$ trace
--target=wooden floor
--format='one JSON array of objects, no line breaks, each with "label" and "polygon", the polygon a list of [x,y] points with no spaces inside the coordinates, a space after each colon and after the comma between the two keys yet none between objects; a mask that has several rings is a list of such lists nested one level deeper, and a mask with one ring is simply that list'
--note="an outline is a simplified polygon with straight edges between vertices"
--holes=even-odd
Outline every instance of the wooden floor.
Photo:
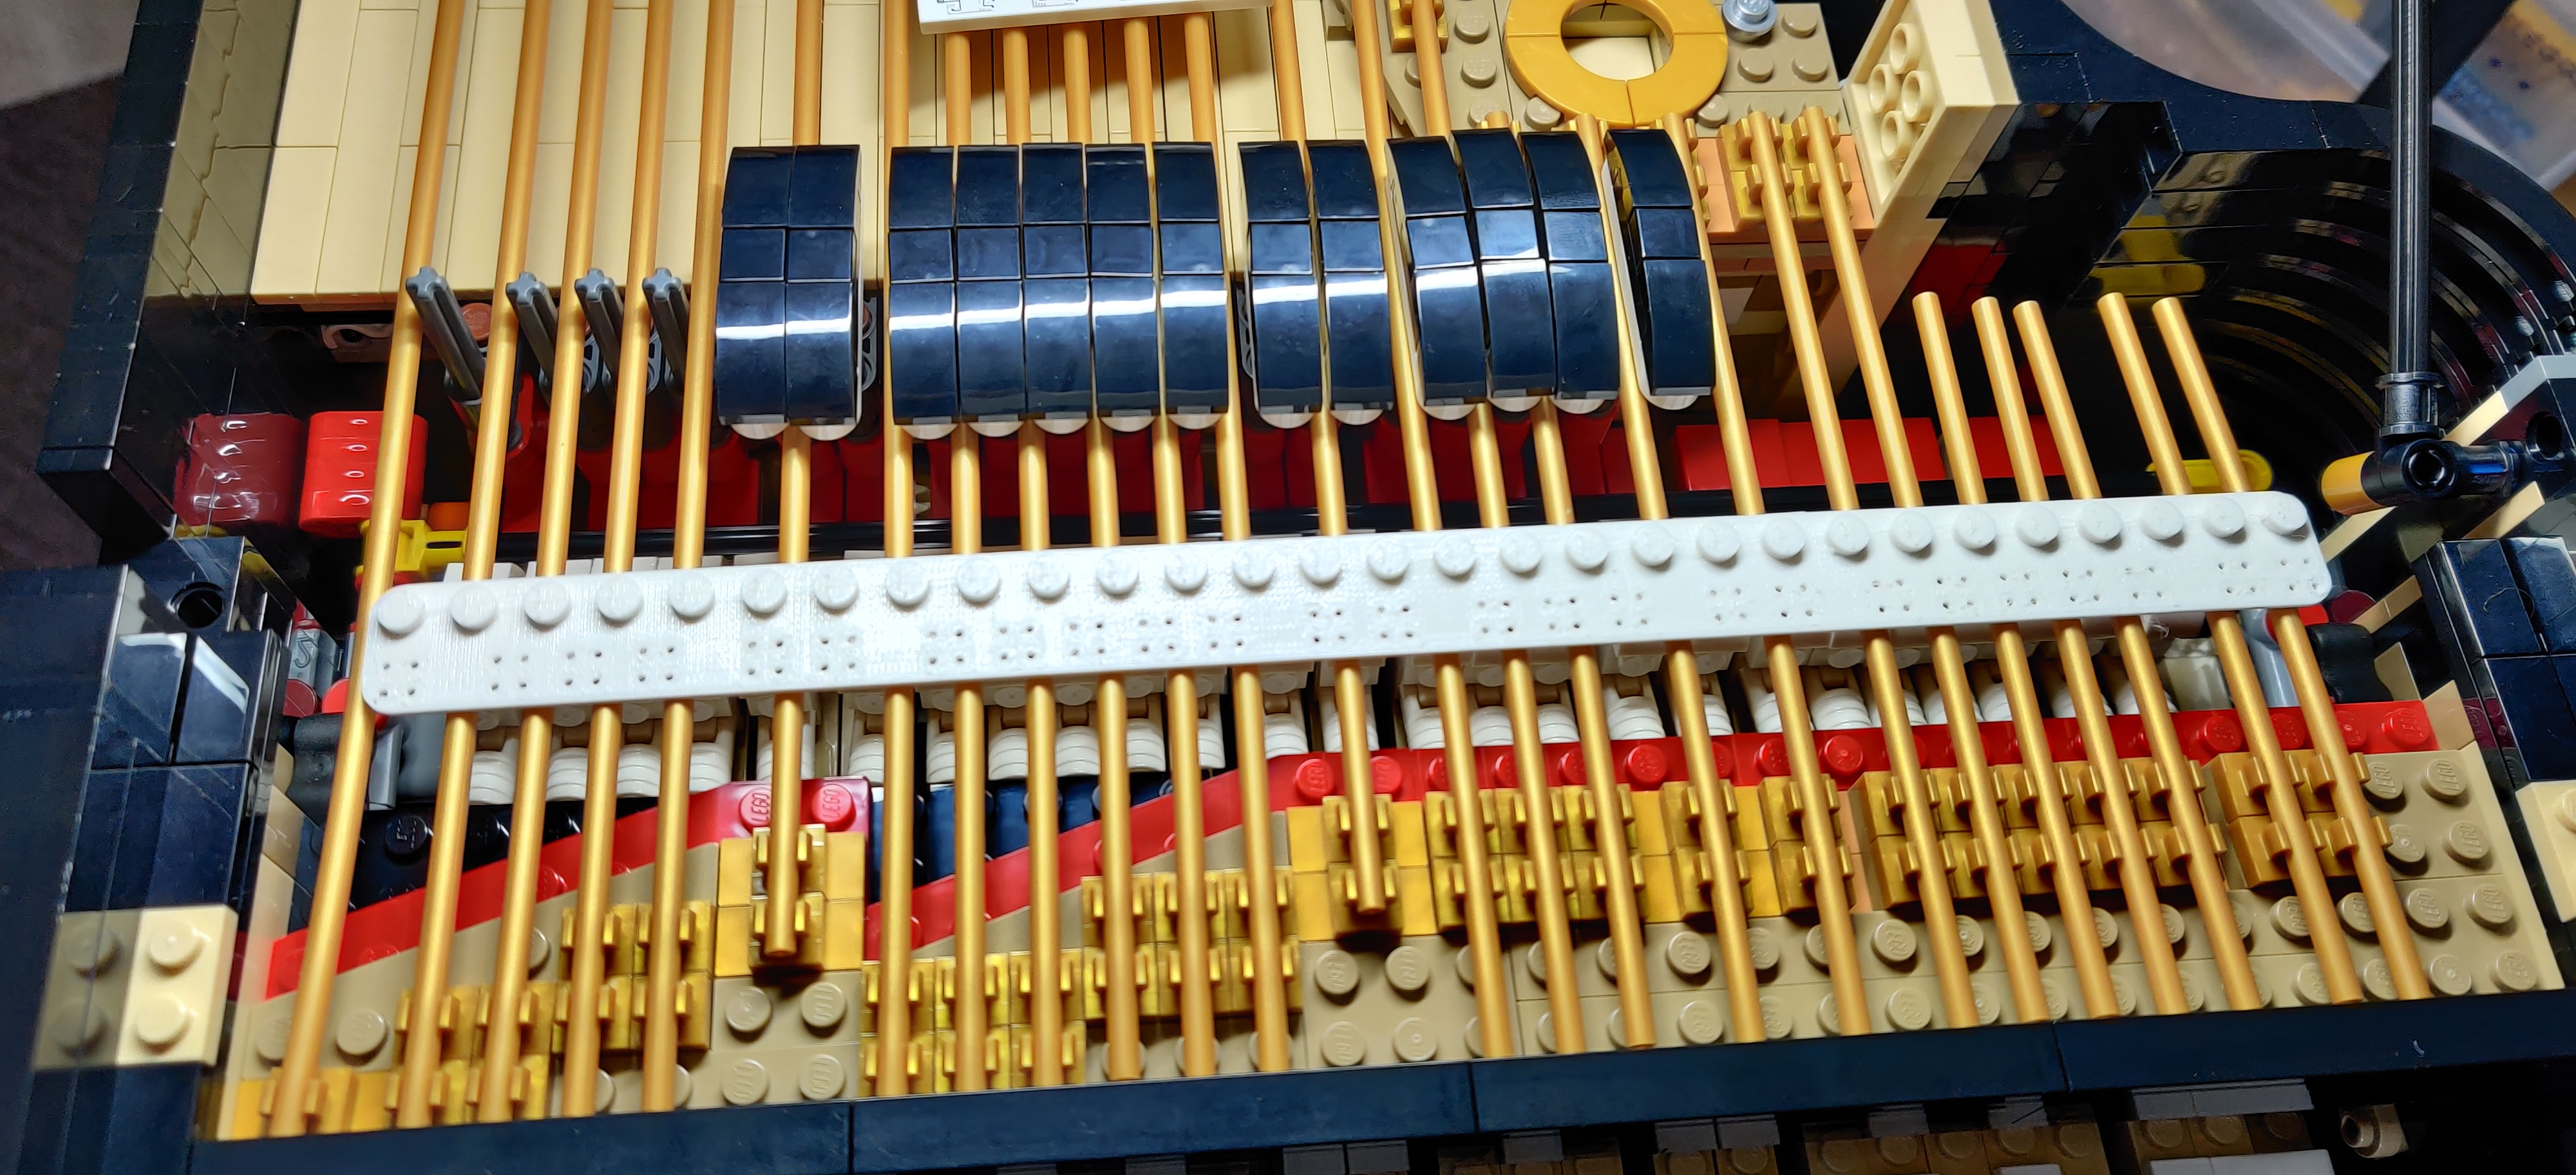
[{"label": "wooden floor", "polygon": [[0,472],[0,569],[87,565],[97,557],[97,539],[33,472],[70,311],[81,248],[90,221],[108,130],[118,96],[118,81],[109,79],[0,110],[0,325]]}]

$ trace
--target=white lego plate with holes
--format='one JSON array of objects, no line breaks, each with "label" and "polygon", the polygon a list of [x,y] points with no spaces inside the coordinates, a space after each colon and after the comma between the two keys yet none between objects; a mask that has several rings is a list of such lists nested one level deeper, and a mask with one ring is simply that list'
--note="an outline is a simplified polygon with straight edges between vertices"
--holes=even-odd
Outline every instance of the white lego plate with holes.
[{"label": "white lego plate with holes", "polygon": [[383,714],[434,713],[694,697],[1064,678],[1209,667],[1606,644],[1958,628],[1975,640],[1994,624],[2314,604],[2330,583],[2303,507],[2279,493],[1733,517],[867,560],[409,585],[389,590],[370,617],[360,678],[366,701]]},{"label": "white lego plate with holes", "polygon": [[1113,19],[1137,18],[1241,8],[1266,7],[1264,0],[914,0],[920,29],[925,33],[958,32],[1013,26]]}]

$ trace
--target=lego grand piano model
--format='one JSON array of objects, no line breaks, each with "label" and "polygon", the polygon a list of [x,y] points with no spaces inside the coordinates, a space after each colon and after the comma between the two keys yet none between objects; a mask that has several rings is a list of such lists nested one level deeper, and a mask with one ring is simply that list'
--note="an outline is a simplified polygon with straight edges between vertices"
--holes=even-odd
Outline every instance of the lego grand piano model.
[{"label": "lego grand piano model", "polygon": [[5,815],[4,920],[38,950],[1,964],[0,1171],[904,1171],[1081,1163],[1290,1172],[2071,1172],[2535,1169],[2567,1161],[2547,1108],[2576,1045],[2564,982],[2576,860],[2576,569],[2564,544],[2576,222],[2507,163],[2424,125],[2426,61],[2459,63],[2399,0],[2395,109],[2235,96],[2147,67],[2054,0],[1894,0],[1876,11],[1764,0],[1069,0],[516,0],[145,0],[40,470],[101,534],[111,566],[0,576],[11,637],[0,746],[27,771]]}]

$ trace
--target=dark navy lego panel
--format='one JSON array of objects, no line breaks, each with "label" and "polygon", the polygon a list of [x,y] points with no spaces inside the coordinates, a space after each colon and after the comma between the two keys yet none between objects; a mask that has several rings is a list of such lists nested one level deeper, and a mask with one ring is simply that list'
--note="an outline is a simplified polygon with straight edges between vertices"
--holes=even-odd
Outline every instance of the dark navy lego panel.
[{"label": "dark navy lego panel", "polygon": [[183,1064],[127,1067],[97,1067],[67,1072],[70,1091],[62,1102],[58,1175],[175,1175],[187,1166],[202,1068]]},{"label": "dark navy lego panel", "polygon": [[1326,319],[1331,382],[1328,401],[1335,408],[1382,409],[1393,407],[1394,397],[1387,283],[1382,273],[1339,273],[1326,277]]},{"label": "dark navy lego panel", "polygon": [[1026,224],[1081,224],[1085,218],[1084,203],[1083,147],[1075,144],[1031,144],[1021,147],[1021,223]]},{"label": "dark navy lego panel", "polygon": [[1642,266],[1640,321],[1643,328],[1646,357],[1645,376],[1650,389],[1665,394],[1696,394],[1707,391],[1713,383],[1715,348],[1707,270],[1696,258],[1685,260],[1646,260]]},{"label": "dark navy lego panel", "polygon": [[1161,380],[1155,283],[1150,277],[1100,277],[1092,280],[1091,300],[1095,403],[1105,413],[1143,414],[1160,410]]},{"label": "dark navy lego panel", "polygon": [[1141,145],[1125,144],[1086,147],[1086,220],[1095,226],[1106,223],[1145,224],[1151,223],[1151,192],[1145,164],[1145,151]]},{"label": "dark navy lego panel", "polygon": [[1470,266],[1475,260],[1475,250],[1471,242],[1466,218],[1462,215],[1411,216],[1405,224],[1412,265],[1418,269],[1452,266]]},{"label": "dark navy lego panel", "polygon": [[1357,142],[1330,141],[1310,144],[1308,150],[1311,172],[1315,216],[1324,219],[1378,219],[1379,211],[1375,183],[1365,147]]},{"label": "dark navy lego panel", "polygon": [[1549,264],[1551,295],[1556,320],[1557,380],[1555,391],[1560,398],[1607,398],[1618,394],[1618,336],[1612,275],[1607,264],[1556,261]]},{"label": "dark navy lego panel", "polygon": [[851,281],[855,275],[855,235],[851,229],[796,229],[786,235],[785,279],[792,281]]},{"label": "dark navy lego panel", "polygon": [[939,283],[892,284],[887,291],[888,348],[887,358],[892,400],[892,414],[897,424],[917,420],[951,420],[957,415],[957,357],[954,324],[953,286]]},{"label": "dark navy lego panel", "polygon": [[1093,276],[1150,277],[1154,271],[1154,232],[1151,226],[1143,224],[1095,223],[1089,227],[1090,271]]},{"label": "dark navy lego panel", "polygon": [[1507,129],[1462,130],[1455,135],[1455,144],[1467,196],[1472,207],[1479,209],[1527,207],[1535,201],[1527,166],[1516,135]]},{"label": "dark navy lego panel", "polygon": [[719,277],[723,280],[780,280],[786,276],[786,246],[787,230],[775,228],[724,229],[721,241]]},{"label": "dark navy lego panel", "polygon": [[1553,387],[1557,379],[1554,316],[1547,262],[1532,260],[1488,261],[1480,266],[1488,327],[1487,343],[1492,389],[1497,392],[1523,392]]},{"label": "dark navy lego panel", "polygon": [[2504,544],[2494,539],[2442,543],[2427,556],[2447,562],[2458,591],[2460,635],[2471,642],[2468,652],[2487,657],[2535,654],[2546,651],[2532,623],[2531,615]]},{"label": "dark navy lego panel", "polygon": [[1193,221],[1213,222],[1219,218],[1218,183],[1212,147],[1202,143],[1160,143],[1153,148],[1156,217],[1160,222]]},{"label": "dark navy lego panel", "polygon": [[299,1138],[197,1144],[189,1168],[191,1175],[324,1175],[385,1167],[388,1144],[399,1147],[405,1175],[470,1175],[509,1170],[590,1171],[722,1171],[730,1175],[812,1175],[849,1170],[855,1101],[843,1101],[447,1127],[426,1131],[318,1135]]},{"label": "dark navy lego panel", "polygon": [[265,762],[270,756],[273,725],[284,680],[286,644],[275,634],[264,631],[234,632],[209,629],[199,631],[188,658],[187,690],[171,757],[174,763]]},{"label": "dark navy lego panel", "polygon": [[954,234],[948,229],[893,230],[888,235],[889,280],[894,283],[953,280],[955,276]]},{"label": "dark navy lego panel", "polygon": [[1430,137],[1399,140],[1389,145],[1401,208],[1405,216],[1465,213],[1467,206],[1456,158],[1446,138]]},{"label": "dark navy lego panel", "polygon": [[1662,130],[1639,128],[1612,131],[1608,137],[1614,184],[1623,205],[1638,208],[1652,207],[1688,209],[1693,205],[1693,188],[1673,139]]},{"label": "dark navy lego panel", "polygon": [[1024,412],[1026,403],[1022,332],[1022,288],[1019,282],[962,282],[957,285],[958,392],[961,418],[970,419],[1016,418]]},{"label": "dark navy lego panel", "polygon": [[1314,229],[1309,221],[1298,220],[1278,223],[1252,223],[1247,226],[1249,271],[1255,274],[1289,274],[1310,275],[1316,270],[1316,249]]},{"label": "dark navy lego panel", "polygon": [[1556,261],[1592,262],[1606,261],[1608,256],[1603,227],[1598,212],[1576,211],[1551,211],[1543,215],[1548,259]]},{"label": "dark navy lego panel", "polygon": [[1700,256],[1700,232],[1696,214],[1686,208],[1678,209],[1645,207],[1632,212],[1633,238],[1638,257],[1653,259],[1679,259],[1697,261]]},{"label": "dark navy lego panel", "polygon": [[1414,275],[1413,291],[1416,305],[1421,358],[1422,397],[1425,403],[1443,405],[1480,401],[1486,397],[1488,380],[1483,309],[1478,287],[1478,269],[1472,265],[1422,270]]},{"label": "dark navy lego panel", "polygon": [[2552,653],[2576,653],[2576,564],[2571,564],[2569,550],[2562,539],[2553,536],[2537,538],[2511,538],[2504,540],[2538,636]]},{"label": "dark navy lego panel", "polygon": [[846,146],[807,146],[795,149],[789,226],[800,228],[852,228],[856,225],[860,168],[857,147]]},{"label": "dark navy lego panel", "polygon": [[1221,274],[1224,269],[1222,227],[1213,221],[1166,222],[1158,227],[1160,247],[1160,271],[1167,274]]},{"label": "dark navy lego panel", "polygon": [[1532,211],[1525,207],[1478,210],[1474,215],[1474,244],[1480,260],[1511,260],[1534,259],[1540,256],[1537,221]]},{"label": "dark navy lego panel", "polygon": [[1277,412],[1305,412],[1322,406],[1322,327],[1319,283],[1312,276],[1255,274],[1250,280],[1254,362],[1254,402],[1262,409]]},{"label": "dark navy lego panel", "polygon": [[787,318],[785,346],[786,382],[782,409],[789,420],[827,424],[852,421],[857,413],[856,361],[852,330],[854,307],[852,282],[793,282],[785,285]]},{"label": "dark navy lego panel", "polygon": [[1024,287],[1024,350],[1026,366],[1027,409],[1032,413],[1061,416],[1089,414],[1092,404],[1091,327],[1089,317],[1089,282],[1079,278],[1029,280]]},{"label": "dark navy lego panel", "polygon": [[954,223],[953,155],[950,149],[942,147],[901,147],[892,152],[889,176],[888,228],[950,228]]},{"label": "dark navy lego panel", "polygon": [[187,678],[187,659],[190,641],[185,633],[145,633],[118,637],[106,660],[93,752],[93,765],[103,769],[162,764],[170,759]]},{"label": "dark navy lego panel", "polygon": [[1301,223],[1310,219],[1312,207],[1303,154],[1296,143],[1290,142],[1245,143],[1239,148],[1248,223]]},{"label": "dark navy lego panel", "polygon": [[1178,412],[1222,412],[1227,407],[1230,352],[1227,335],[1230,319],[1225,278],[1219,274],[1172,274],[1161,279],[1163,394],[1166,410]]},{"label": "dark navy lego panel", "polygon": [[1385,257],[1378,223],[1373,220],[1325,220],[1317,224],[1321,257],[1326,271],[1348,273],[1383,273]]},{"label": "dark navy lego panel", "polygon": [[1087,275],[1089,267],[1085,230],[1079,223],[1024,226],[1020,231],[1023,271],[1026,277],[1078,277]]},{"label": "dark navy lego panel", "polygon": [[1020,231],[1015,228],[961,228],[955,231],[956,276],[959,281],[1017,279],[1023,276]]},{"label": "dark navy lego panel", "polygon": [[734,149],[728,164],[722,214],[725,228],[788,227],[791,217],[793,156],[790,149],[739,147]]},{"label": "dark navy lego panel", "polygon": [[1598,210],[1600,206],[1598,189],[1588,157],[1579,136],[1572,132],[1559,131],[1528,134],[1521,136],[1539,206],[1548,210]]},{"label": "dark navy lego panel", "polygon": [[2493,697],[2484,700],[2494,744],[2519,763],[2526,781],[2576,778],[2576,717],[2572,717],[2566,691],[2554,658],[2545,656],[2490,657],[2483,668],[2493,684]]},{"label": "dark navy lego panel", "polygon": [[955,216],[957,226],[1015,226],[1021,222],[1020,151],[1016,146],[988,146],[957,147],[955,174]]}]

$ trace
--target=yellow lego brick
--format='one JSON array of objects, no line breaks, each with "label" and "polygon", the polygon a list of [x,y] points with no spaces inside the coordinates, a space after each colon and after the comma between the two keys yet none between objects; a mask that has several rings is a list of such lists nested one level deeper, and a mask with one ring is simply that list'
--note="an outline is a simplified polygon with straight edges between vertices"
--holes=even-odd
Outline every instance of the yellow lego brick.
[{"label": "yellow lego brick", "polygon": [[1429,870],[1424,867],[1404,867],[1393,871],[1396,920],[1401,933],[1408,936],[1435,935],[1440,929],[1433,903],[1433,886]]},{"label": "yellow lego brick", "polygon": [[826,833],[823,857],[825,863],[822,888],[826,898],[832,901],[858,900],[863,896],[866,862],[866,838],[863,832]]},{"label": "yellow lego brick", "polygon": [[1379,810],[1389,817],[1385,826],[1392,843],[1393,850],[1388,859],[1396,867],[1422,867],[1428,863],[1427,835],[1424,825],[1422,803],[1414,801],[1387,803]]},{"label": "yellow lego brick", "polygon": [[718,842],[718,884],[715,904],[719,908],[748,906],[751,902],[753,894],[752,878],[758,861],[753,838],[735,837]]},{"label": "yellow lego brick", "polygon": [[339,155],[333,176],[315,293],[360,293],[380,289],[388,236],[400,236],[401,228],[391,226],[399,162],[410,154],[401,149],[403,102],[416,15],[411,12],[372,10],[360,13],[350,59],[350,78],[342,108],[338,137]]},{"label": "yellow lego brick", "polygon": [[1327,836],[1323,808],[1302,806],[1288,809],[1284,814],[1289,836],[1289,865],[1298,874],[1322,874],[1338,848],[1338,837]]},{"label": "yellow lego brick", "polygon": [[275,143],[280,147],[331,147],[339,145],[344,101],[348,87],[360,13],[359,0],[316,0],[298,7],[294,23],[294,46],[278,114]]},{"label": "yellow lego brick", "polygon": [[1294,924],[1297,937],[1310,941],[1331,941],[1335,936],[1335,912],[1341,905],[1333,896],[1331,880],[1324,873],[1300,871],[1294,875]]},{"label": "yellow lego brick", "polygon": [[716,924],[715,953],[712,974],[718,977],[740,977],[749,975],[755,948],[753,935],[753,911],[749,906],[718,907],[715,913]]},{"label": "yellow lego brick", "polygon": [[255,298],[276,299],[307,295],[314,289],[317,279],[338,152],[332,147],[278,148],[271,165],[269,195],[260,217],[260,234],[253,265],[251,291]]},{"label": "yellow lego brick", "polygon": [[1632,867],[1639,882],[1641,919],[1648,923],[1668,923],[1681,921],[1685,913],[1678,896],[1680,891],[1674,868],[1674,859],[1666,854],[1640,855],[1632,861]]}]

